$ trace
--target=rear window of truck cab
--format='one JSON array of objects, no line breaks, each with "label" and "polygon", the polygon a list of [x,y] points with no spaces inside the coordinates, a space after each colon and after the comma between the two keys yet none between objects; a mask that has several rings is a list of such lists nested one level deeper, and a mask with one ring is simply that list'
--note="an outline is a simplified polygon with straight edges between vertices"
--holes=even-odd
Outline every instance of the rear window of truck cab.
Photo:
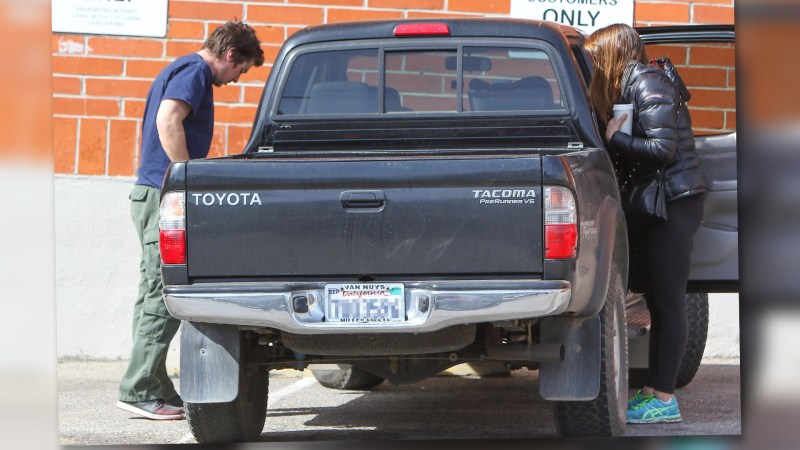
[{"label": "rear window of truck cab", "polygon": [[429,49],[360,48],[305,50],[289,59],[288,73],[283,84],[276,115],[325,115],[423,113],[538,112],[549,113],[566,110],[556,70],[548,52],[541,48],[504,46],[464,46]]}]

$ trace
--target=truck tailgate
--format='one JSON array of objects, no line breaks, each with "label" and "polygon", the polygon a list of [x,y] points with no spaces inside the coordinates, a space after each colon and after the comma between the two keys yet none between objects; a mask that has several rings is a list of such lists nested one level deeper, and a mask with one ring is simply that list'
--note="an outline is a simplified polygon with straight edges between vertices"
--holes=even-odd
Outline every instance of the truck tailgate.
[{"label": "truck tailgate", "polygon": [[206,160],[189,161],[186,174],[187,261],[190,278],[242,277],[272,278],[339,277],[355,280],[363,276],[512,275],[541,273],[543,267],[541,165],[539,156],[403,157],[286,159],[270,158]]}]

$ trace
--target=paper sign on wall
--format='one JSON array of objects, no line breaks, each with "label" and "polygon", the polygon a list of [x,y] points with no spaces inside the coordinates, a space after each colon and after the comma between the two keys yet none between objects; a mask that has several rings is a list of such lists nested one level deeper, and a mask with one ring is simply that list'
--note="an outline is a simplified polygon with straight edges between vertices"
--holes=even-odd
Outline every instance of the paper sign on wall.
[{"label": "paper sign on wall", "polygon": [[130,36],[165,37],[167,30],[168,0],[52,0],[52,32],[60,32]]},{"label": "paper sign on wall", "polygon": [[634,0],[511,0],[510,17],[551,21],[575,27],[589,33],[615,23],[622,23],[633,26]]}]

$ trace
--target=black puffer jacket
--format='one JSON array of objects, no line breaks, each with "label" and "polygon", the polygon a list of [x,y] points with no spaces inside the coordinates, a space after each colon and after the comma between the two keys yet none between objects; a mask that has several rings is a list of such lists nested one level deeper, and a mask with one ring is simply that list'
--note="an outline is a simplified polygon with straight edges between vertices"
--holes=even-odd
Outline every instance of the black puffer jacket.
[{"label": "black puffer jacket", "polygon": [[664,174],[666,199],[669,201],[705,192],[706,188],[699,166],[691,125],[691,119],[685,103],[681,102],[675,86],[662,70],[656,67],[637,63],[622,91],[620,103],[633,103],[633,136],[620,132],[613,134],[610,145],[621,173],[620,188],[625,190],[633,184],[638,184],[653,178],[662,165],[666,165]]}]

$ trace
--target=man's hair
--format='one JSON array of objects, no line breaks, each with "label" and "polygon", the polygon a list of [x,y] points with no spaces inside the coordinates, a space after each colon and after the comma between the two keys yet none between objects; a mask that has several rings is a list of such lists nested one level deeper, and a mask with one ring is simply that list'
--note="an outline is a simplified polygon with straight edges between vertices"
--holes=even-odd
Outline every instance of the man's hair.
[{"label": "man's hair", "polygon": [[240,21],[229,21],[214,30],[206,40],[202,48],[207,50],[220,59],[230,48],[234,49],[234,63],[241,64],[250,61],[257,67],[262,65],[264,61],[263,51],[260,46],[260,42],[257,37],[255,30],[246,24]]},{"label": "man's hair", "polygon": [[648,62],[644,45],[635,29],[625,24],[613,24],[593,32],[587,39],[584,46],[591,58],[594,68],[594,73],[589,88],[589,99],[603,122],[607,122],[612,113],[612,105],[618,102],[623,86],[621,85],[623,74],[629,61],[633,60],[644,64]]}]

